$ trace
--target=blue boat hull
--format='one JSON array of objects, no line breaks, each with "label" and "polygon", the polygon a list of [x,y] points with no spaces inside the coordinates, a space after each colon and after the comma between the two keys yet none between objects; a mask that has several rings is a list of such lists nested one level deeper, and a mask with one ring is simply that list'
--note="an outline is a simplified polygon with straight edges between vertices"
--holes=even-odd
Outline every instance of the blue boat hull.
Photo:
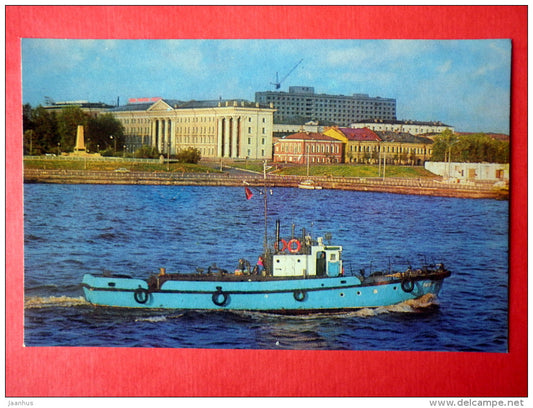
[{"label": "blue boat hull", "polygon": [[183,279],[167,280],[155,287],[145,280],[118,276],[100,276],[85,274],[82,284],[85,297],[92,305],[127,308],[221,310],[240,310],[295,313],[317,311],[336,311],[394,305],[412,299],[416,299],[428,294],[437,295],[441,288],[443,280],[447,275],[436,275],[414,279],[405,284],[403,280],[391,278],[386,280],[365,282],[354,276],[347,276],[299,279],[252,279],[246,278],[225,280],[221,279]]}]

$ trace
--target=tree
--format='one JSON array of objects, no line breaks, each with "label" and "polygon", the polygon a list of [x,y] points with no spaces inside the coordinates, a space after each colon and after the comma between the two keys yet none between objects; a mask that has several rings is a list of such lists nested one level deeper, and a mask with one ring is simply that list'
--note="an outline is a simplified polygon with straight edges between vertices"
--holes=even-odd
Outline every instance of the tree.
[{"label": "tree", "polygon": [[200,149],[190,147],[189,148],[182,150],[181,151],[177,153],[176,157],[179,162],[184,163],[191,163],[195,164],[199,162],[201,158],[201,154],[199,150]]},{"label": "tree", "polygon": [[94,117],[90,117],[88,121],[88,127],[87,131],[88,139],[88,146],[92,151],[96,151],[98,146],[102,149],[112,148],[114,152],[116,148],[121,149],[124,143],[124,128],[121,123],[110,113],[105,113]]},{"label": "tree", "polygon": [[[58,125],[57,119],[55,113],[49,111],[40,106],[31,111],[30,118],[26,118],[26,126],[31,127],[25,130],[24,135],[24,151],[29,154],[37,155],[56,151],[59,140],[57,131]],[[29,112],[23,110],[23,114]],[[30,144],[31,146],[31,153],[30,150]]]},{"label": "tree", "polygon": [[157,148],[147,145],[143,145],[143,146],[135,151],[134,156],[136,158],[149,158],[154,159],[159,157],[159,153]]},{"label": "tree", "polygon": [[509,142],[495,139],[483,133],[459,136],[454,135],[450,132],[444,131],[442,134],[437,136],[433,145],[432,161],[448,161],[448,160],[460,162],[478,162],[509,163]]},{"label": "tree", "polygon": [[[57,130],[60,140],[62,151],[73,151],[76,143],[77,127],[81,125],[87,128],[88,116],[82,109],[76,106],[70,106],[61,110],[57,118],[58,125]],[[87,146],[87,136],[84,132],[85,142]]]},{"label": "tree", "polygon": [[433,146],[432,161],[449,161],[452,157],[456,158],[458,149],[456,145],[458,141],[457,135],[456,135],[449,129],[445,129],[440,135],[436,136],[434,142]]}]

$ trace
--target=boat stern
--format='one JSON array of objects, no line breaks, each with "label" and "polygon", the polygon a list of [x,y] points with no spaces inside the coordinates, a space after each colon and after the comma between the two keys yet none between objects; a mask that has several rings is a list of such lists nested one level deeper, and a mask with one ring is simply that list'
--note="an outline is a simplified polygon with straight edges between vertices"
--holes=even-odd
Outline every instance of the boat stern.
[{"label": "boat stern", "polygon": [[94,305],[121,307],[143,307],[148,299],[148,286],[146,281],[129,277],[125,275],[115,275],[105,276],[101,275],[85,274],[82,280],[82,287],[85,298],[88,302]]}]

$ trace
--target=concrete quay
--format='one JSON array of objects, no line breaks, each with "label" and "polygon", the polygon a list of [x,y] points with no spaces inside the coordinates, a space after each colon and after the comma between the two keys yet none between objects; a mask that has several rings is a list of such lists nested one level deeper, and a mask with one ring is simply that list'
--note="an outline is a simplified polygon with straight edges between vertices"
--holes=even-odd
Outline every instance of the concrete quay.
[{"label": "concrete quay", "polygon": [[[395,193],[400,194],[439,196],[444,197],[498,199],[509,199],[509,189],[498,189],[489,183],[446,183],[439,180],[396,178],[358,178],[336,177],[312,177],[267,175],[267,185],[274,187],[289,187],[296,188],[301,181],[311,178],[324,189]],[[24,183],[88,184],[123,184],[146,185],[192,185],[215,186],[242,186],[246,183],[251,186],[259,187],[264,185],[263,175],[250,173],[184,173],[162,172],[129,172],[74,170],[56,170],[24,169]]]}]

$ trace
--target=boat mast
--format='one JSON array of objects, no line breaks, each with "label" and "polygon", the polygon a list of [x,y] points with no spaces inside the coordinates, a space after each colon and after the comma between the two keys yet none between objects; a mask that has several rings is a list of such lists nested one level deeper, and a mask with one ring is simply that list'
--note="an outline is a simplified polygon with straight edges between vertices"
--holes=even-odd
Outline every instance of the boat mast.
[{"label": "boat mast", "polygon": [[263,165],[264,181],[263,193],[264,197],[264,244],[263,242],[264,248],[264,262],[266,263],[265,268],[266,270],[270,262],[269,255],[268,240],[267,233],[268,235],[267,212],[267,188],[266,181],[267,177],[266,175],[267,161],[265,160]]},{"label": "boat mast", "polygon": [[[309,154],[309,150],[307,150],[306,153],[306,163],[307,177],[309,177],[310,171]],[[306,147],[305,143],[305,139],[304,141],[304,151]]]}]

